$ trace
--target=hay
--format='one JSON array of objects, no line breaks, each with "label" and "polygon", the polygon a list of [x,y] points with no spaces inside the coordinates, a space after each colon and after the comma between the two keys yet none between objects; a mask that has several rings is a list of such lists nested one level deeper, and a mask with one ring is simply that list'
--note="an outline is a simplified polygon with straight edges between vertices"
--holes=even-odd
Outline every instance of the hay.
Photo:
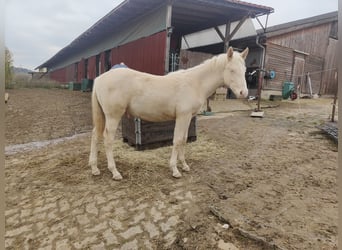
[{"label": "hay", "polygon": [[[92,176],[88,165],[89,147],[89,138],[83,137],[67,143],[69,150],[65,151],[62,156],[51,154],[51,147],[42,149],[38,157],[29,159],[27,165],[23,165],[21,160],[20,167],[21,171],[30,171],[33,175],[23,181],[23,187],[38,180],[41,186],[43,182],[46,189],[53,186],[55,191],[61,189],[60,192],[67,190],[79,190],[90,184],[96,185],[98,191],[104,186],[112,186],[115,191],[128,189],[132,190],[131,195],[135,197],[147,197],[167,189],[175,183],[178,179],[173,178],[169,165],[169,159],[171,155],[172,146],[161,147],[156,149],[152,149],[139,151],[118,139],[115,140],[113,150],[116,163],[118,169],[124,178],[121,182],[112,181],[112,175],[107,168],[107,161],[103,144],[99,145],[99,150],[98,166],[101,172],[100,176]],[[209,155],[222,156],[225,152],[223,146],[212,140],[205,135],[197,136],[197,141],[186,144],[186,159],[191,169],[190,173],[183,173],[184,177],[191,176],[196,176],[196,171],[199,165],[204,165],[208,161]],[[60,149],[65,147],[64,143],[52,146]],[[78,148],[77,154],[73,149]],[[188,181],[194,181],[192,177]]]},{"label": "hay", "polygon": [[[147,167],[155,166],[159,166],[163,167],[169,164],[169,160],[172,150],[172,146],[161,147],[156,149],[152,149],[141,151],[137,151],[131,147],[127,144],[120,141],[116,141],[114,145],[114,149],[115,159],[119,161],[123,161],[127,164],[132,165],[137,165]],[[186,158],[190,165],[192,161],[198,161],[205,160],[209,154],[214,154],[218,156],[223,155],[225,151],[223,146],[219,145],[216,141],[211,140],[205,136],[199,136],[196,142],[187,143],[185,148],[186,152]]]},{"label": "hay", "polygon": [[[135,188],[139,194],[150,192],[152,190],[160,190],[164,187],[177,180],[172,177],[170,168],[169,167],[169,159],[171,155],[172,146],[168,146],[140,151],[117,139],[114,144],[113,148],[114,156],[118,170],[122,174],[124,179],[120,184],[120,188]],[[185,150],[186,158],[190,168],[195,167],[189,172],[192,173],[199,162],[203,162],[207,160],[209,155],[214,155],[218,157],[225,153],[224,147],[220,145],[215,141],[211,140],[204,135],[200,135],[195,142],[187,143]],[[107,168],[107,162],[103,145],[100,147],[99,161],[98,166],[103,174],[107,178],[110,173]],[[178,163],[179,169],[180,167],[180,163]]]}]

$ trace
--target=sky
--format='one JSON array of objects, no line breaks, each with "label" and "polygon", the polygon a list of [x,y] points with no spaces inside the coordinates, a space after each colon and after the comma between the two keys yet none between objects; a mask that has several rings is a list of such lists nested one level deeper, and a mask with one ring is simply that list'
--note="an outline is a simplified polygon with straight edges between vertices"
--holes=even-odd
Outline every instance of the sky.
[{"label": "sky", "polygon": [[[14,66],[27,68],[32,70],[46,61],[71,42],[119,4],[123,0],[102,0],[98,1],[90,0],[50,0],[46,1],[38,0],[5,0],[5,46],[11,51]],[[274,8],[274,12],[269,17],[268,22],[268,26],[284,23],[330,12],[338,10],[338,0],[248,0],[244,1],[267,6]],[[264,23],[264,17],[260,20]],[[256,29],[261,28],[257,24]]]}]

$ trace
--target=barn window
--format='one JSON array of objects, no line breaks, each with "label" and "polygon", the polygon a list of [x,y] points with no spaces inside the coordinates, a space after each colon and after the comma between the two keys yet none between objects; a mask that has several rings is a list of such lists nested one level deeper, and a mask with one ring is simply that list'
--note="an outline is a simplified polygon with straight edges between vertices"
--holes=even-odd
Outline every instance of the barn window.
[{"label": "barn window", "polygon": [[88,78],[88,59],[85,59],[84,64],[84,69],[85,67],[84,72],[84,78]]},{"label": "barn window", "polygon": [[105,66],[105,71],[107,71],[111,69],[111,59],[110,54],[111,50],[107,50],[106,52],[105,50],[105,63],[104,68]]},{"label": "barn window", "polygon": [[78,63],[75,63],[74,74],[74,81],[77,81],[78,71]]},{"label": "barn window", "polygon": [[338,39],[338,25],[337,21],[335,21],[331,23],[331,28],[329,37],[334,39]]},{"label": "barn window", "polygon": [[100,54],[98,55],[96,55],[96,76],[99,76],[101,68]]}]

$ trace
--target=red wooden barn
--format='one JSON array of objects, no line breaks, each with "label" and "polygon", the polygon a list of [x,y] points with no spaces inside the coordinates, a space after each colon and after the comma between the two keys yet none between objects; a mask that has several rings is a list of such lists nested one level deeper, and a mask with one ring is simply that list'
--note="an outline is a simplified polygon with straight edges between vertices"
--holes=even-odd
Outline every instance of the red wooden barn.
[{"label": "red wooden barn", "polygon": [[[248,18],[253,18],[274,12],[272,8],[240,1],[228,0],[125,0],[64,48],[37,68],[41,70],[46,69],[50,78],[62,83],[79,82],[83,79],[93,79],[100,74],[110,69],[112,65],[123,62],[131,68],[141,71],[159,75],[163,75],[175,69],[175,55],[180,53],[182,37],[187,34],[213,27],[238,21],[241,25]],[[235,30],[227,31],[224,38],[228,41],[233,33],[242,26],[238,25]]]}]

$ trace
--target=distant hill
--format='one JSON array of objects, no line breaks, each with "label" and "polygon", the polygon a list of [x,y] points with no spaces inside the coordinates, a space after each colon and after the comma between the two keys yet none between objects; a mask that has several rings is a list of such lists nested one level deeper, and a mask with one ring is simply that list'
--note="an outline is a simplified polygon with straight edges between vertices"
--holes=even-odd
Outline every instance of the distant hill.
[{"label": "distant hill", "polygon": [[27,73],[32,71],[32,70],[20,67],[14,67],[13,65],[12,70],[12,72],[15,74],[27,74]]},{"label": "distant hill", "polygon": [[32,77],[32,75],[28,73],[32,71],[32,70],[26,68],[18,67],[12,67],[13,77],[12,81],[14,82],[12,83],[26,82],[30,81]]}]

